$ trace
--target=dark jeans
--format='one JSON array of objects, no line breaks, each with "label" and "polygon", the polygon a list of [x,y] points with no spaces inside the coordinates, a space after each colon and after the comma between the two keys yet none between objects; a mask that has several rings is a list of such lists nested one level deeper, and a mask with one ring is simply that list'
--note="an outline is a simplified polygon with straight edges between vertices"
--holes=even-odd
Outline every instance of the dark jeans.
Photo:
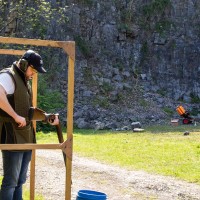
[{"label": "dark jeans", "polygon": [[1,187],[0,199],[3,200],[22,200],[22,185],[26,182],[27,172],[29,164],[31,157],[32,151],[20,151],[16,152],[12,151],[2,151],[3,165],[3,172],[4,174]]}]

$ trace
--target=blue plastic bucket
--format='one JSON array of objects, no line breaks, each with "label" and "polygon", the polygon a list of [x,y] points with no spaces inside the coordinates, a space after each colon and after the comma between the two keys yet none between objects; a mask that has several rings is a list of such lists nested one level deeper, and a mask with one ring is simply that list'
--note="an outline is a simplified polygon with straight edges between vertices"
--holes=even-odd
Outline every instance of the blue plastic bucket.
[{"label": "blue plastic bucket", "polygon": [[76,200],[105,200],[107,199],[107,195],[101,192],[94,191],[88,190],[79,190],[78,193]]}]

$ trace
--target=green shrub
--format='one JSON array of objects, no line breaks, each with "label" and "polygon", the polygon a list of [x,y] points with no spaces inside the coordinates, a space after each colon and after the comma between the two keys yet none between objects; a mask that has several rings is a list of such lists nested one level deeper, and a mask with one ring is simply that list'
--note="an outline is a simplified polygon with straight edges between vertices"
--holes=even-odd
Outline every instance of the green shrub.
[{"label": "green shrub", "polygon": [[165,111],[164,112],[169,115],[171,116],[171,114],[172,116],[174,112],[175,111],[170,108],[166,107],[162,109]]},{"label": "green shrub", "polygon": [[92,6],[94,2],[94,0],[78,0],[78,4],[79,3],[89,6]]},{"label": "green shrub", "polygon": [[153,2],[149,4],[144,6],[143,8],[143,12],[146,17],[151,17],[151,16],[156,14],[158,13],[162,13],[165,9],[166,7],[170,5],[170,0],[154,0]]},{"label": "green shrub", "polygon": [[89,45],[88,45],[84,39],[79,36],[75,36],[75,41],[80,50],[85,57],[90,57],[91,53]]},{"label": "green shrub", "polygon": [[103,82],[102,89],[104,92],[106,94],[113,90],[113,87],[111,86],[112,85],[106,82]]},{"label": "green shrub", "polygon": [[170,26],[171,26],[171,22],[167,20],[162,20],[164,21],[158,21],[160,22],[156,23],[155,28],[156,32],[161,33],[159,34],[163,34],[164,31],[169,30]]},{"label": "green shrub", "polygon": [[[41,77],[39,78],[38,91],[38,103],[37,107],[43,110],[48,113],[56,113],[57,111],[58,110],[63,109],[65,106],[64,100],[61,93],[57,90],[48,89],[46,79]],[[43,124],[42,122],[39,122],[37,127],[37,131],[47,131],[54,130],[55,132],[55,127],[52,126],[47,124]]]},{"label": "green shrub", "polygon": [[190,95],[191,99],[191,103],[200,103],[200,98],[196,95],[192,93]]},{"label": "green shrub", "polygon": [[139,104],[143,107],[148,107],[149,106],[149,102],[143,99],[142,98],[139,102]]}]

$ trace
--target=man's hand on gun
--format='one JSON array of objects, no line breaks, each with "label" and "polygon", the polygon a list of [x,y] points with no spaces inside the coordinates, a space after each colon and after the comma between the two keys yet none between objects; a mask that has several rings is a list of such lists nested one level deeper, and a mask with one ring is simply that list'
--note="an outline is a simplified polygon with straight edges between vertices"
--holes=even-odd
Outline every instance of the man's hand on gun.
[{"label": "man's hand on gun", "polygon": [[60,121],[59,123],[59,119],[58,114],[51,114],[48,119],[48,123],[55,126],[58,125],[59,125]]}]

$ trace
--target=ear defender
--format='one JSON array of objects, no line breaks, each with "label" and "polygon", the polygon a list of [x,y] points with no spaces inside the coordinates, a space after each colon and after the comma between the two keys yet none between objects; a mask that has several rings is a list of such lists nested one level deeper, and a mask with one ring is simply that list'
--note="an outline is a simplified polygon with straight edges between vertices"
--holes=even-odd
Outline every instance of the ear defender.
[{"label": "ear defender", "polygon": [[28,67],[28,61],[24,59],[20,59],[19,64],[19,68],[25,73]]}]

